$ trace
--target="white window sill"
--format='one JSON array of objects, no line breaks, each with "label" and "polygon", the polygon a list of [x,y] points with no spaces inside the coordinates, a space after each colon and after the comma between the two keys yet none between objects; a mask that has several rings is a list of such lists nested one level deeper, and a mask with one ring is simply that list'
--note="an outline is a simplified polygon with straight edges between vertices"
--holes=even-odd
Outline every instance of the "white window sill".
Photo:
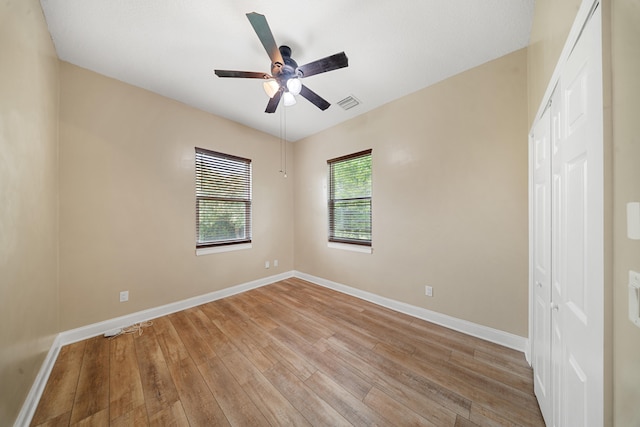
[{"label": "white window sill", "polygon": [[251,249],[252,247],[252,243],[245,243],[243,244],[232,244],[226,245],[201,248],[196,249],[196,256],[206,255],[216,253],[220,253],[240,250]]},{"label": "white window sill", "polygon": [[366,253],[371,254],[372,252],[372,247],[370,246],[359,245],[342,243],[332,242],[328,242],[328,247],[330,248],[350,251],[362,253]]}]

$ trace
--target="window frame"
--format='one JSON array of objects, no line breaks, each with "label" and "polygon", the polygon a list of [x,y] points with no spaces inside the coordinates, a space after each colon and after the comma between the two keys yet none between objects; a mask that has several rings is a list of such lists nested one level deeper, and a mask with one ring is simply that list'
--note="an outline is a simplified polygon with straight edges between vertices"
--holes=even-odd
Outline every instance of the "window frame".
[{"label": "window frame", "polygon": [[[372,148],[354,153],[327,160],[328,170],[327,204],[328,214],[328,246],[333,248],[344,249],[348,249],[349,245],[355,245],[354,250],[358,247],[362,248],[361,252],[366,252],[370,253],[372,246],[372,213],[373,209],[372,194],[372,177],[369,189],[369,196],[354,197],[341,199],[334,198],[334,182],[336,178],[333,173],[333,165],[362,157],[370,156],[371,162],[373,161]],[[335,236],[335,224],[334,220],[335,204],[336,200],[342,201],[349,200],[369,200],[369,232],[370,236],[369,240],[345,238]],[[372,175],[372,166],[369,173]]]},{"label": "window frame", "polygon": [[[195,206],[195,214],[196,230],[195,228],[196,252],[197,255],[241,249],[250,248],[252,241],[252,201],[253,197],[252,190],[252,160],[250,159],[197,147],[195,147],[195,190],[196,195]],[[200,241],[200,201],[205,200],[229,202],[240,202],[244,204],[245,217],[244,221],[245,235],[241,238],[212,241]],[[249,198],[224,197],[219,195],[199,195],[202,184],[202,179],[199,175],[199,170],[205,167],[201,162],[201,156],[211,159],[221,159],[236,162],[248,170],[244,176],[247,180],[242,181]],[[216,169],[212,167],[208,170],[214,170],[219,171],[223,169]]]}]

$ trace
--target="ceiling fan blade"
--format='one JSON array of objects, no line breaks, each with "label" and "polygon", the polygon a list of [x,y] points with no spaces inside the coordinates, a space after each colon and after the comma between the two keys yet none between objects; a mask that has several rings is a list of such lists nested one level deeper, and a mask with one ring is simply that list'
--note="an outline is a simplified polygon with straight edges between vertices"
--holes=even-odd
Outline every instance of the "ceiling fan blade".
[{"label": "ceiling fan blade", "polygon": [[246,15],[270,58],[273,64],[279,63],[280,65],[284,65],[284,61],[265,17],[266,16],[253,12],[251,13],[247,13]]},{"label": "ceiling fan blade", "polygon": [[241,71],[229,70],[214,70],[214,73],[219,77],[242,78],[249,78],[268,79],[272,77],[266,73],[260,72]]},{"label": "ceiling fan blade", "polygon": [[301,90],[299,94],[308,100],[320,109],[324,111],[331,105],[330,103],[304,85],[303,84]]},{"label": "ceiling fan blade", "polygon": [[274,113],[276,110],[284,90],[283,88],[280,88],[273,97],[269,101],[265,110],[266,113]]},{"label": "ceiling fan blade", "polygon": [[298,67],[298,71],[302,72],[303,77],[307,77],[318,74],[338,69],[343,68],[348,66],[348,58],[344,52],[340,52],[340,53],[329,56],[309,63]]}]

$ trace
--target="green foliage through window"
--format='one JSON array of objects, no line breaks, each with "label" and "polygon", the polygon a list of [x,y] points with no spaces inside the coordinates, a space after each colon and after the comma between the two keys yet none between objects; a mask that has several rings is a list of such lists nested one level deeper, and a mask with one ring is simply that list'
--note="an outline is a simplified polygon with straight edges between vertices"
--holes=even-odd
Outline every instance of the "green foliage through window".
[{"label": "green foliage through window", "polygon": [[364,245],[371,246],[371,231],[372,227],[371,202],[372,175],[371,170],[371,149],[361,152],[328,161],[329,169],[329,198],[328,202],[329,218],[329,241]]},{"label": "green foliage through window", "polygon": [[196,232],[197,236],[196,247],[204,247],[226,244],[251,242],[251,160],[202,149],[196,147]]}]

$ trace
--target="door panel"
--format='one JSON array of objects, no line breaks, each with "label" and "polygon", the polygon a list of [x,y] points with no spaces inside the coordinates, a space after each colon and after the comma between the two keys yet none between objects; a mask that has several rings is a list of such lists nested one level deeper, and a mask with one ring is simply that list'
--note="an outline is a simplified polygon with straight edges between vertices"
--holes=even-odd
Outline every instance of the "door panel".
[{"label": "door panel", "polygon": [[561,405],[564,392],[564,384],[562,380],[563,342],[563,332],[562,319],[558,312],[558,302],[563,298],[564,292],[563,285],[566,274],[566,252],[562,251],[563,231],[558,226],[566,214],[566,208],[561,197],[563,193],[564,177],[560,164],[557,160],[561,154],[562,117],[560,87],[552,94],[551,114],[552,130],[551,137],[552,155],[551,160],[552,180],[551,233],[552,255],[550,319],[552,332],[551,351],[551,377],[553,402],[552,403],[552,422],[551,426],[556,427],[562,426],[561,418],[562,412]]},{"label": "door panel", "polygon": [[601,426],[604,421],[604,304],[604,168],[601,21],[600,9],[596,8],[563,68],[551,100],[551,105],[536,124],[532,137],[532,225],[533,347],[534,388],[547,426]]},{"label": "door panel", "polygon": [[588,407],[587,376],[576,359],[572,355],[568,359],[568,365],[566,371],[566,377],[567,389],[572,391],[566,395],[566,418],[565,426],[586,426],[587,413],[586,408]]},{"label": "door panel", "polygon": [[598,9],[587,24],[564,68],[558,84],[559,102],[557,108],[559,128],[556,151],[552,157],[554,183],[552,233],[553,251],[559,251],[552,265],[553,274],[552,298],[552,329],[558,333],[554,338],[552,356],[560,358],[551,375],[560,379],[557,409],[561,415],[557,419],[561,426],[599,426],[603,424],[603,330],[604,250],[603,199],[604,195],[603,158],[603,117],[600,13]]},{"label": "door panel", "polygon": [[532,363],[534,367],[534,388],[543,416],[546,420],[551,412],[552,395],[551,390],[551,326],[550,322],[551,284],[551,213],[551,152],[550,138],[551,134],[550,119],[550,111],[548,108],[535,128],[532,136],[533,178],[532,188],[534,209],[532,213],[533,239],[533,279],[534,283],[533,296],[533,356]]},{"label": "door panel", "polygon": [[587,183],[587,159],[585,154],[571,161],[567,164],[565,173],[566,179],[565,195],[566,199],[566,217],[562,226],[566,227],[566,266],[568,273],[566,284],[566,303],[572,311],[582,322],[586,322],[585,299],[587,293],[585,277],[586,259],[587,255],[585,245],[587,218],[586,194],[588,190]]},{"label": "door panel", "polygon": [[562,349],[563,335],[560,322],[557,321],[558,316],[553,312],[551,352],[552,361],[551,365],[552,379],[551,378],[553,400],[551,404],[551,414],[552,422],[550,425],[546,418],[544,419],[548,427],[558,427],[562,425],[561,420],[562,410],[561,408],[563,392],[563,382],[561,377],[562,373],[562,360],[563,362]]},{"label": "door panel", "polygon": [[567,82],[568,86],[564,90],[565,95],[564,100],[566,123],[567,128],[566,135],[568,137],[572,135],[575,131],[583,126],[587,116],[587,100],[589,96],[587,92],[588,87],[587,82],[587,76],[589,72],[587,67],[588,63],[586,58],[582,63],[577,75],[572,82]]}]

